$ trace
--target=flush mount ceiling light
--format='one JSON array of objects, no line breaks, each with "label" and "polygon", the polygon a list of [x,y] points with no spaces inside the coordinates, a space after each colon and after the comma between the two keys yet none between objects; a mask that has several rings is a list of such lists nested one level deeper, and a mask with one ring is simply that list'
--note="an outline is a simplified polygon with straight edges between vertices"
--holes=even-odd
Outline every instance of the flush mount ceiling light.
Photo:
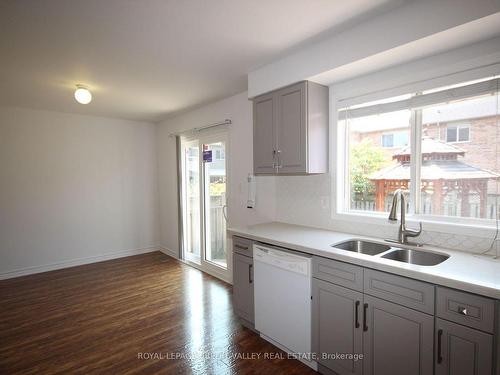
[{"label": "flush mount ceiling light", "polygon": [[77,89],[75,90],[74,95],[76,101],[81,104],[86,104],[90,103],[92,99],[92,95],[91,93],[85,86],[81,85],[76,85]]}]

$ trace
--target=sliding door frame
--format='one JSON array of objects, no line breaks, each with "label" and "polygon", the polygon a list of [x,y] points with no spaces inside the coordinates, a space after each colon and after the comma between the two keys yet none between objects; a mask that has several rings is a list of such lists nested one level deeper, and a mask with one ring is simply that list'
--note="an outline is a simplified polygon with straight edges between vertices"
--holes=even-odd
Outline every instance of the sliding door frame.
[{"label": "sliding door frame", "polygon": [[[225,165],[226,181],[226,206],[228,205],[230,194],[229,183],[230,179],[229,166],[230,162],[229,143],[229,132],[225,129],[218,129],[214,130],[198,132],[192,135],[181,137],[180,153],[184,153],[184,144],[197,142],[199,151],[199,158],[198,162],[199,168],[200,220],[200,264],[192,261],[186,258],[185,253],[186,249],[184,245],[185,241],[186,229],[183,230],[181,241],[183,245],[182,248],[181,260],[186,263],[209,274],[227,282],[231,282],[232,260],[230,255],[229,246],[225,249],[226,255],[226,268],[217,265],[213,262],[206,260],[206,237],[207,228],[206,217],[206,210],[207,204],[205,194],[205,164],[203,161],[203,145],[208,143],[223,142],[225,145],[225,157],[224,161]],[[182,190],[182,195],[184,195],[185,189],[184,176],[185,174],[181,167],[180,175]],[[184,204],[181,212],[183,228],[185,226],[186,218]],[[227,217],[226,224],[226,229],[230,218]],[[186,197],[181,196],[183,204]],[[185,155],[180,155],[182,159]]]}]

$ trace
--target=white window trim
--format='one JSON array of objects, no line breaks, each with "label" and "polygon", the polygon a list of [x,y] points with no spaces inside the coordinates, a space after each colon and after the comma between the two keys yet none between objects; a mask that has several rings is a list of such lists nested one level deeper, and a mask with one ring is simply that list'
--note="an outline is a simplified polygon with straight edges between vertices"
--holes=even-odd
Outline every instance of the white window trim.
[{"label": "white window trim", "polygon": [[[335,220],[377,225],[388,225],[387,213],[372,213],[368,211],[352,212],[344,212],[346,184],[344,179],[348,178],[345,161],[347,156],[346,141],[338,142],[342,137],[345,141],[347,136],[345,130],[338,126],[337,121],[341,113],[338,108],[344,108],[346,103],[362,103],[357,99],[352,97],[342,101],[342,93],[336,92],[334,84],[330,88],[330,144],[329,148],[331,180],[331,218]],[[426,215],[415,215],[413,206],[407,216],[408,225],[416,225],[422,221],[424,230],[454,234],[469,235],[488,238],[493,236],[496,231],[496,220]],[[457,82],[457,76],[463,82],[468,81],[467,74],[458,73],[443,77],[431,78],[423,85],[431,88],[434,82],[439,82],[440,86],[452,85]],[[403,85],[405,92],[416,92],[422,88],[422,81],[415,85]],[[417,163],[412,163],[412,177],[411,189],[415,189],[413,182],[419,169],[415,167]],[[418,134],[412,134],[412,155],[420,146],[420,142],[413,143]],[[475,69],[469,79],[477,79],[477,73],[482,69]],[[391,89],[381,91],[379,99],[383,99]],[[412,131],[423,131],[416,127],[412,125]],[[420,194],[415,194],[411,191],[412,196],[419,198]],[[492,73],[485,69],[485,76]],[[371,96],[374,101],[378,99]]]}]

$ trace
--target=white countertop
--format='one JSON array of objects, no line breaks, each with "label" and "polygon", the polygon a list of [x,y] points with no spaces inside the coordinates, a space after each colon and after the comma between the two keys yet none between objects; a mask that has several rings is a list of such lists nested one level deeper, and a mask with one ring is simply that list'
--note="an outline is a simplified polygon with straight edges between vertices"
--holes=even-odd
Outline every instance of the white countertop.
[{"label": "white countertop", "polygon": [[[419,266],[373,256],[333,248],[331,245],[350,239],[367,239],[378,242],[383,241],[372,238],[296,225],[273,222],[241,228],[229,228],[228,233],[244,237],[293,250],[346,262],[370,268],[388,272],[489,297],[500,299],[500,260],[489,257],[451,250],[432,247],[424,247],[428,250],[447,254],[451,257],[436,266]],[[387,243],[392,246],[398,245]]]}]

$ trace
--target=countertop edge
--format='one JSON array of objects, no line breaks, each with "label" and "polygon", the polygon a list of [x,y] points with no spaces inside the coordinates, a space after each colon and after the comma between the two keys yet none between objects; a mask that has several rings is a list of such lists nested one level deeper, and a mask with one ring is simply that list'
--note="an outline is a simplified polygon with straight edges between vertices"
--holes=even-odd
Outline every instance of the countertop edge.
[{"label": "countertop edge", "polygon": [[[319,249],[307,247],[290,242],[284,242],[269,237],[261,236],[244,229],[234,228],[228,228],[226,232],[230,235],[234,235],[280,247],[300,252],[344,262],[380,271],[394,274],[458,290],[475,294],[494,299],[500,299],[500,289],[483,285],[468,282],[447,277],[423,273],[415,270],[404,268],[404,263],[401,266],[378,263],[370,259],[368,255],[363,255],[352,256],[336,250],[333,247],[329,252]],[[345,233],[332,231],[332,234],[345,236],[345,239],[352,238],[360,238],[365,237]]]}]

